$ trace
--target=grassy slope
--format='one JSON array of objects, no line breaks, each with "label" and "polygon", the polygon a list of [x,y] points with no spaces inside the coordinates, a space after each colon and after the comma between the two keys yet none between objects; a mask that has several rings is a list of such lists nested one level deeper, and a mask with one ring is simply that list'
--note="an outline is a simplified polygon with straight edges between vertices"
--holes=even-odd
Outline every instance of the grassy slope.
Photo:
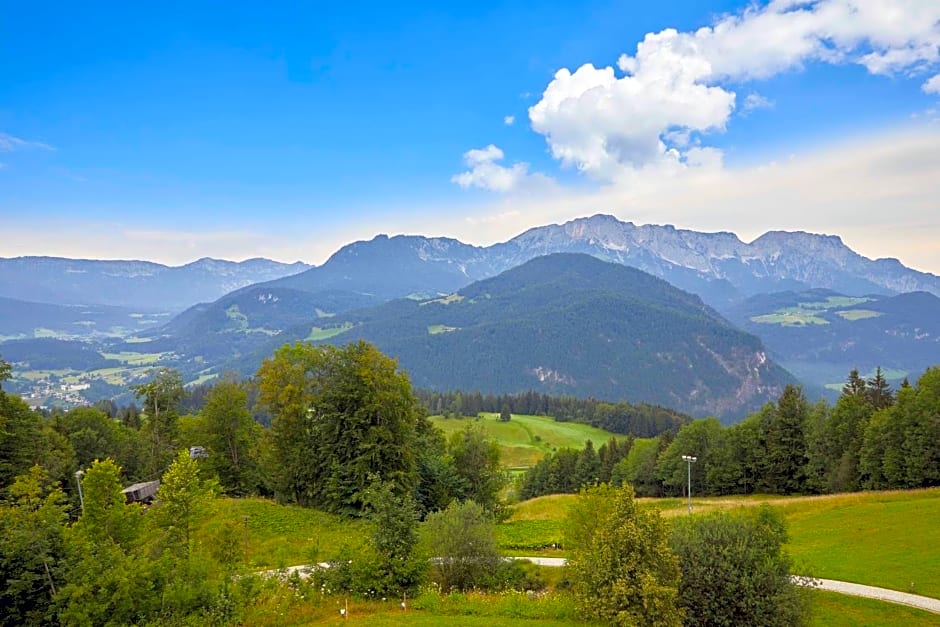
[{"label": "grassy slope", "polygon": [[214,510],[200,531],[201,538],[212,538],[226,521],[234,521],[243,534],[247,516],[247,532],[248,560],[251,568],[280,568],[293,565],[323,561],[335,556],[344,545],[359,546],[365,541],[366,525],[363,521],[352,521],[333,515],[302,507],[278,504],[272,501],[258,498],[233,499],[223,498],[215,500]]},{"label": "grassy slope", "polygon": [[586,440],[592,440],[596,449],[612,437],[620,437],[603,430],[579,423],[565,422],[556,422],[552,417],[513,414],[509,422],[500,422],[496,413],[482,413],[482,419],[477,420],[471,418],[453,419],[436,416],[431,418],[432,423],[444,431],[447,436],[461,430],[471,423],[481,424],[489,435],[498,441],[504,466],[511,468],[532,466],[546,454],[556,449],[565,447],[582,449]]}]

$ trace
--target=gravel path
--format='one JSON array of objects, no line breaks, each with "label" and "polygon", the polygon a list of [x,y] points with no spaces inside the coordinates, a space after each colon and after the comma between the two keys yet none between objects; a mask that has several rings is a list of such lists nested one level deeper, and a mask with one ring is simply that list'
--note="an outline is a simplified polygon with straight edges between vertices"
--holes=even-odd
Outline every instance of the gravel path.
[{"label": "gravel path", "polygon": [[827,579],[815,579],[817,589],[855,596],[863,597],[910,606],[931,612],[940,614],[940,600],[929,597],[901,592],[883,588]]}]

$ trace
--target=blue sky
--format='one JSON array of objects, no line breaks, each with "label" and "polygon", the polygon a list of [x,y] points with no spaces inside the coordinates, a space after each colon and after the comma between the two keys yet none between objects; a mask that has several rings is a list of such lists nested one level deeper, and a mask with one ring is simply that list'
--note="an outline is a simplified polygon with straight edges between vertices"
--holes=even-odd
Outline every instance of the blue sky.
[{"label": "blue sky", "polygon": [[778,0],[771,4],[680,2],[271,3],[81,4],[0,2],[0,216],[8,231],[0,256],[39,254],[104,258],[145,258],[177,265],[204,256],[240,259],[256,256],[320,263],[342,244],[382,232],[445,235],[480,244],[504,240],[529,227],[603,211],[639,223],[668,223],[703,230],[730,230],[748,240],[771,228],[839,233],[850,246],[871,257],[892,256],[920,269],[940,273],[940,3],[930,0]]}]

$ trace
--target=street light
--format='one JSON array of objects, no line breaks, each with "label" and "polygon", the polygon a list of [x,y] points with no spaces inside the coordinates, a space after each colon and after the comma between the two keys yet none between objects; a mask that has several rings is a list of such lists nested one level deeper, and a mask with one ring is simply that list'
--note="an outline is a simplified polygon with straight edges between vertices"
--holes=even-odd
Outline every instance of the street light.
[{"label": "street light", "polygon": [[84,505],[82,489],[81,483],[81,479],[84,474],[84,472],[80,469],[75,472],[76,481],[77,481],[80,502],[83,515],[84,513]]},{"label": "street light", "polygon": [[687,455],[683,455],[682,459],[687,462],[688,468],[688,510],[690,515],[692,513],[691,494],[691,464],[697,461],[697,457]]}]

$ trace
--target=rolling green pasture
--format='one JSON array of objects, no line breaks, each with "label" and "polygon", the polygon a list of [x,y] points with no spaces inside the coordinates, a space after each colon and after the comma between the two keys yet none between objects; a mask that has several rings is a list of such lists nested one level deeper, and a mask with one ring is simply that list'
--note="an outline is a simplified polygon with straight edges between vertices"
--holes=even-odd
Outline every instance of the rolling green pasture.
[{"label": "rolling green pasture", "polygon": [[464,429],[470,422],[482,425],[488,435],[496,440],[500,446],[502,463],[505,467],[515,468],[532,466],[540,460],[545,454],[564,447],[582,449],[586,440],[592,440],[596,448],[615,435],[609,432],[579,423],[567,422],[556,422],[552,417],[513,414],[509,422],[500,422],[496,413],[481,413],[479,418],[464,418],[454,419],[437,416],[431,417],[432,423],[444,431],[447,436]]},{"label": "rolling green pasture", "polygon": [[816,301],[800,302],[796,306],[782,308],[770,313],[751,317],[751,321],[762,324],[778,324],[784,326],[829,325],[829,321],[819,315],[819,312],[837,309],[836,314],[848,321],[860,320],[880,316],[878,312],[862,309],[848,309],[872,300],[864,297],[860,298],[836,296],[830,296],[824,301]]}]

